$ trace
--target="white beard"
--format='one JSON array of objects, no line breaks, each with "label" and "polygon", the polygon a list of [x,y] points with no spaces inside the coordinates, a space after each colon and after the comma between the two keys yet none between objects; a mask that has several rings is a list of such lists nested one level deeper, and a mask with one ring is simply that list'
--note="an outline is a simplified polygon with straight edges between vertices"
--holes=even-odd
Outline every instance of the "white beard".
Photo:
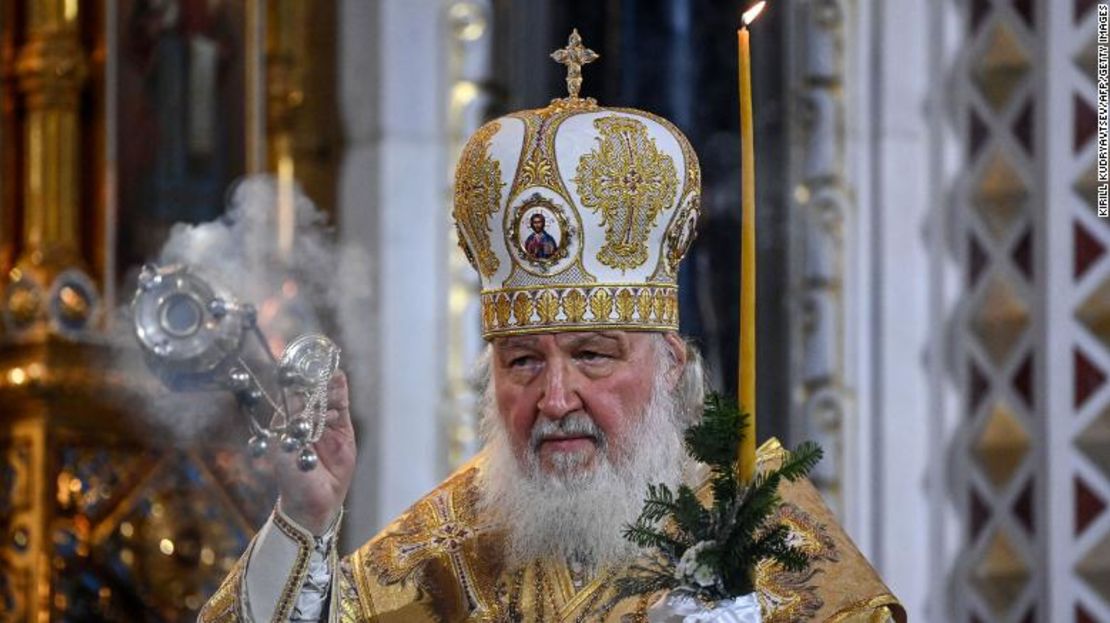
[{"label": "white beard", "polygon": [[556,463],[557,475],[542,471],[533,445],[529,447],[525,466],[515,457],[506,427],[492,399],[492,382],[484,399],[483,428],[489,461],[481,476],[481,507],[507,532],[506,563],[511,570],[541,559],[577,562],[591,572],[631,562],[640,550],[622,536],[623,528],[639,516],[649,484],[663,483],[673,488],[681,482],[688,459],[682,443],[682,429],[662,374],[656,376],[652,398],[640,417],[630,416],[619,457],[602,437],[591,466],[583,467],[570,456]]}]

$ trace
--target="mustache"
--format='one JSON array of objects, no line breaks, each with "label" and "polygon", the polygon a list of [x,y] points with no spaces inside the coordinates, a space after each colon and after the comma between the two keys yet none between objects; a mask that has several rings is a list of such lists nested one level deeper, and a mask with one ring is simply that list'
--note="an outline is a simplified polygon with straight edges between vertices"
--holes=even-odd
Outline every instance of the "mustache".
[{"label": "mustache", "polygon": [[604,449],[606,444],[606,436],[603,430],[585,412],[579,411],[563,417],[557,420],[553,420],[543,417],[538,418],[532,428],[530,439],[530,445],[533,451],[537,450],[542,442],[552,437],[578,437],[583,436],[592,437],[600,449]]}]

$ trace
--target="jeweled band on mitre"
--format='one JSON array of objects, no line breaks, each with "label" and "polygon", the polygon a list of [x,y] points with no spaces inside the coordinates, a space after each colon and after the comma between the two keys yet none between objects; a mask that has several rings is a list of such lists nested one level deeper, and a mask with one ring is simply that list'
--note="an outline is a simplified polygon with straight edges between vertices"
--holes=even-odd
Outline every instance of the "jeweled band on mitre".
[{"label": "jeweled band on mitre", "polygon": [[[453,213],[462,249],[481,277],[483,336],[488,339],[503,335],[606,328],[634,330],[677,330],[677,270],[694,237],[700,208],[700,170],[694,152],[684,135],[667,120],[636,109],[602,107],[592,100],[573,93],[540,109],[518,111],[487,123],[472,136],[463,149],[456,171]],[[597,58],[573,34],[569,46],[579,60]]]}]

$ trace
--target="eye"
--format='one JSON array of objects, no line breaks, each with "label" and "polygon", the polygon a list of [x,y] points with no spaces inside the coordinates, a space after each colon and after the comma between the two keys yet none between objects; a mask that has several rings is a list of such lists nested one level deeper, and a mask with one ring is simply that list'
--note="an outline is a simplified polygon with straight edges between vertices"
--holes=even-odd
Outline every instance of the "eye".
[{"label": "eye", "polygon": [[578,359],[589,362],[596,362],[606,360],[611,358],[610,356],[593,350],[585,350],[579,352],[576,356]]},{"label": "eye", "polygon": [[535,357],[528,355],[516,357],[510,360],[509,367],[516,368],[525,367],[533,365],[536,361]]}]

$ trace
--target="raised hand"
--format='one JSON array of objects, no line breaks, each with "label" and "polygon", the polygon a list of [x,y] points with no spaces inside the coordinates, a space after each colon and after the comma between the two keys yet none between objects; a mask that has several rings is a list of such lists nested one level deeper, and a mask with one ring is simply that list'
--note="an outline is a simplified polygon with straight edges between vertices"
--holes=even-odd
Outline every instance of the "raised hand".
[{"label": "raised hand", "polygon": [[294,521],[318,535],[326,531],[342,506],[353,475],[357,454],[355,438],[350,416],[347,379],[342,370],[338,370],[330,382],[325,430],[314,446],[319,459],[316,468],[306,472],[297,467],[297,453],[276,452],[275,468],[281,499],[281,510]]}]

